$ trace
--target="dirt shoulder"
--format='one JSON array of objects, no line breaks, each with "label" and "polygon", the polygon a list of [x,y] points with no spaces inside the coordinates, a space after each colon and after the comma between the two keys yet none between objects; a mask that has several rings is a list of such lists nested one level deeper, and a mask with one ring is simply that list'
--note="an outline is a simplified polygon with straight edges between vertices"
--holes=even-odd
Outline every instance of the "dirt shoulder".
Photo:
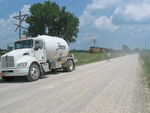
[{"label": "dirt shoulder", "polygon": [[141,78],[141,88],[140,86],[141,90],[141,93],[140,91],[141,96],[143,99],[143,103],[145,107],[145,111],[148,113],[150,113],[150,88],[149,90],[148,85],[145,73],[144,72],[142,65],[143,65],[143,60],[139,58],[139,74]]}]

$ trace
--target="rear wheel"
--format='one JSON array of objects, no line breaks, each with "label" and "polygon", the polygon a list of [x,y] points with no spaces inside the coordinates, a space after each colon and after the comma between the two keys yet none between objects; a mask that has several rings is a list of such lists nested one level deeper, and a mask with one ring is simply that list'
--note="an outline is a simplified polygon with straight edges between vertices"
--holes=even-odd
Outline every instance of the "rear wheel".
[{"label": "rear wheel", "polygon": [[2,76],[2,79],[5,81],[11,81],[15,78],[14,77]]},{"label": "rear wheel", "polygon": [[39,64],[34,63],[30,66],[29,73],[26,77],[29,81],[35,81],[39,79],[40,75],[40,69],[38,65]]},{"label": "rear wheel", "polygon": [[64,71],[69,72],[73,71],[75,69],[75,65],[73,61],[74,60],[68,60],[66,63],[66,67],[63,68]]}]

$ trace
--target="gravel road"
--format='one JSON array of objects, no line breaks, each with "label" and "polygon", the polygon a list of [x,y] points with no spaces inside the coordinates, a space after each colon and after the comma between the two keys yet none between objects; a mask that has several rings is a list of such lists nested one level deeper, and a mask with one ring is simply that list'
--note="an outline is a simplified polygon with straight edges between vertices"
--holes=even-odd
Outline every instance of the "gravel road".
[{"label": "gravel road", "polygon": [[141,82],[141,75],[139,71],[139,67],[138,56],[136,53],[135,55],[131,55],[113,59],[109,62],[105,61],[94,63],[89,64],[77,67],[75,71],[68,73],[61,72],[51,73],[45,77],[35,82],[28,82],[21,79],[17,79],[11,82],[5,82],[1,80],[0,83],[0,113],[147,113],[148,105],[145,104],[145,100],[143,94],[143,86]]}]

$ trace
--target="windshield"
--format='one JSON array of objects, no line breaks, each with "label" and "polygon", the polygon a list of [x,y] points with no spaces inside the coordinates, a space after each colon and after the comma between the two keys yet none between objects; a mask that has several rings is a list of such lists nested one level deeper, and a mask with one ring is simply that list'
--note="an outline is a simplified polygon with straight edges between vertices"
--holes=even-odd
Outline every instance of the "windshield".
[{"label": "windshield", "polygon": [[15,42],[14,49],[18,49],[27,48],[32,48],[33,46],[33,40],[21,40],[23,41],[19,41]]}]

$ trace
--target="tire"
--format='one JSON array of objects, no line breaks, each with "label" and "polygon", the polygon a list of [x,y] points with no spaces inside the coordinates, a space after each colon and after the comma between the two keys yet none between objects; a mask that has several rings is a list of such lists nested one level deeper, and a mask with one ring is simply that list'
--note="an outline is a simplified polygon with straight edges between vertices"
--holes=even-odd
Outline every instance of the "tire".
[{"label": "tire", "polygon": [[34,63],[32,64],[31,65],[29,69],[29,73],[26,77],[28,81],[35,81],[39,79],[40,77],[40,69],[38,65],[39,64]]},{"label": "tire", "polygon": [[2,79],[5,81],[11,81],[15,78],[13,77],[12,77],[2,76]]},{"label": "tire", "polygon": [[75,69],[75,65],[73,61],[74,60],[67,60],[66,65],[67,66],[62,69],[66,72],[70,72],[74,70]]}]

